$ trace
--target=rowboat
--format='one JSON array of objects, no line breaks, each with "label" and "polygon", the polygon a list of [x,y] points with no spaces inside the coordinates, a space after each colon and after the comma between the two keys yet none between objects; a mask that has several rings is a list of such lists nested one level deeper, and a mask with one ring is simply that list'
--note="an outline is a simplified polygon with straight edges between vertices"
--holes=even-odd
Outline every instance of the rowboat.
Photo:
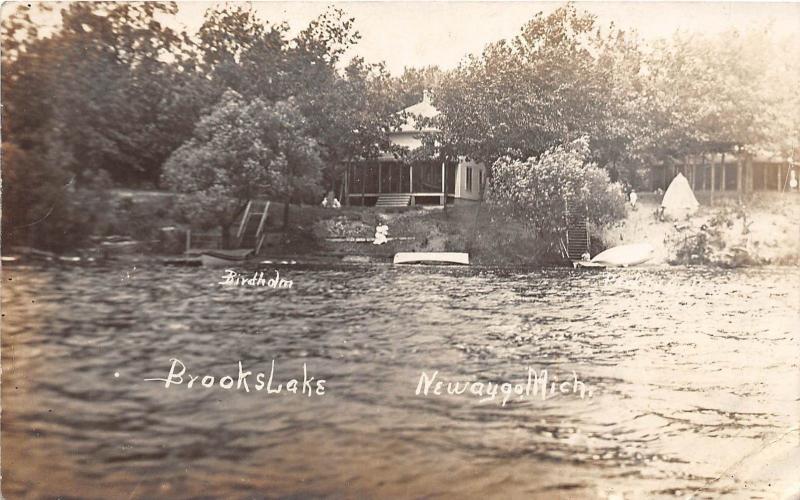
[{"label": "rowboat", "polygon": [[595,262],[587,261],[573,261],[573,268],[600,269],[605,269],[607,266],[604,264]]},{"label": "rowboat", "polygon": [[648,243],[636,243],[638,244],[624,245],[611,248],[600,253],[590,260],[591,262],[608,266],[617,266],[626,267],[640,264],[647,261],[653,257],[654,250],[653,246]]},{"label": "rowboat", "polygon": [[469,256],[467,253],[455,252],[400,252],[394,255],[393,264],[413,264],[417,263],[430,264],[448,264],[469,265]]},{"label": "rowboat", "polygon": [[[373,237],[331,237],[326,239],[326,241],[331,242],[338,243],[342,243],[346,242],[351,243],[373,243],[376,239]],[[407,241],[414,240],[414,237],[387,237],[386,240],[389,241]]]},{"label": "rowboat", "polygon": [[246,260],[252,252],[252,249],[248,249],[244,250],[204,250],[201,254],[201,261],[203,266],[222,266],[240,263]]}]

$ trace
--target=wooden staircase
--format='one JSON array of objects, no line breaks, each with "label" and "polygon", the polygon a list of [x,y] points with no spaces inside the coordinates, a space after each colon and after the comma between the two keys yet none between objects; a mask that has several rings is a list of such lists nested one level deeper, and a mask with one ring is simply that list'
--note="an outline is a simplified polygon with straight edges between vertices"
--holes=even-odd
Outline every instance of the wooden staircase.
[{"label": "wooden staircase", "polygon": [[400,208],[410,206],[411,195],[403,194],[392,194],[388,193],[386,194],[381,194],[378,199],[375,206],[381,208]]},{"label": "wooden staircase", "polygon": [[243,214],[236,237],[237,247],[242,248],[252,248],[255,255],[258,255],[263,244],[266,234],[264,230],[267,218],[270,202],[265,200],[250,200],[247,205]]},{"label": "wooden staircase", "polygon": [[590,240],[587,222],[587,217],[584,211],[567,212],[566,250],[567,258],[574,261],[581,260],[583,254],[590,251]]}]

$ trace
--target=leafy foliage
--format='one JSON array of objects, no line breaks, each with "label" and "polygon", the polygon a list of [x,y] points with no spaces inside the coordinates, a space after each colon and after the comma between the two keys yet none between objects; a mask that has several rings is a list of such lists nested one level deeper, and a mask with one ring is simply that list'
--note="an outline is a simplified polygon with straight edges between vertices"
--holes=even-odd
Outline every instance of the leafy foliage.
[{"label": "leafy foliage", "polygon": [[108,176],[102,174],[76,182],[75,176],[61,169],[39,151],[27,151],[5,141],[2,148],[3,167],[3,191],[2,236],[4,244],[9,243],[56,251],[68,249],[84,245],[90,235],[99,232],[105,223],[110,204],[105,190],[111,185]]},{"label": "leafy foliage", "polygon": [[[103,3],[79,2],[66,5],[61,11],[61,28],[49,37],[39,38],[27,6],[21,5],[18,13],[7,18],[3,24],[11,33],[3,39],[9,51],[3,58],[3,88],[4,94],[3,135],[26,149],[37,147],[50,149],[53,158],[58,158],[60,167],[77,174],[105,170],[116,180],[128,183],[153,183],[157,180],[162,163],[190,132],[198,111],[194,101],[199,87],[190,73],[183,71],[184,44],[178,35],[158,22],[158,16],[175,14],[176,5],[164,3]],[[173,60],[172,64],[163,61],[168,54]]]},{"label": "leafy foliage", "polygon": [[638,187],[649,165],[683,160],[686,154],[743,150],[754,152],[767,149],[800,156],[800,92],[797,85],[799,52],[791,40],[779,41],[762,32],[739,33],[734,30],[713,36],[676,34],[672,39],[644,47],[634,34],[598,26],[595,18],[569,4],[546,16],[540,13],[522,27],[520,35],[488,45],[481,55],[473,56],[443,78],[435,95],[434,104],[443,112],[436,125],[442,132],[435,140],[473,158],[490,163],[504,154],[520,158],[537,156],[549,148],[588,136],[593,160],[610,172],[611,178]]},{"label": "leafy foliage", "polygon": [[319,147],[315,140],[307,135],[307,122],[292,99],[270,105],[258,98],[248,102],[240,94],[229,90],[211,111],[199,121],[192,138],[175,151],[166,162],[164,169],[164,184],[182,194],[180,205],[183,211],[196,223],[202,226],[216,225],[223,229],[223,245],[229,245],[229,232],[248,200],[264,196],[291,199],[312,199],[321,194],[320,179],[321,160]]},{"label": "leafy foliage", "polygon": [[662,144],[674,155],[692,151],[726,151],[733,145],[755,145],[764,141],[771,111],[762,78],[766,71],[766,62],[750,53],[748,57],[742,57],[761,43],[752,36],[746,42],[737,32],[726,32],[712,39],[698,35],[676,35],[669,44],[661,43],[656,48],[656,54],[651,62],[652,72],[650,80],[654,92],[661,97],[661,113],[665,118],[662,125],[664,134]]},{"label": "leafy foliage", "polygon": [[399,108],[404,108],[415,104],[421,101],[425,91],[430,91],[436,93],[440,88],[447,73],[437,66],[430,66],[422,68],[406,67],[401,75],[390,80],[389,84],[394,98],[398,103]]},{"label": "leafy foliage", "polygon": [[[515,199],[521,209],[557,195],[574,193],[531,178],[527,170],[543,170],[572,186],[578,160],[565,155],[582,143],[582,189],[599,194],[610,180],[638,188],[649,166],[683,160],[687,154],[725,151],[772,152],[798,160],[800,151],[800,46],[791,38],[779,40],[767,31],[682,34],[646,46],[634,34],[598,24],[596,18],[570,4],[526,21],[517,36],[492,43],[450,72],[435,67],[407,69],[398,77],[389,76],[384,65],[345,57],[361,40],[353,19],[340,9],[330,8],[298,33],[285,24],[264,22],[249,6],[233,5],[209,7],[198,33],[178,33],[162,22],[178,13],[176,3],[75,2],[66,4],[19,4],[3,13],[2,66],[3,207],[4,235],[51,245],[35,234],[48,223],[71,228],[75,241],[99,224],[86,210],[73,210],[78,193],[102,208],[101,188],[109,177],[115,184],[130,187],[166,186],[193,196],[194,219],[227,226],[246,196],[267,196],[288,201],[311,201],[341,180],[343,165],[394,150],[387,136],[404,118],[396,111],[420,100],[423,90],[431,90],[441,115],[418,123],[438,129],[408,159],[437,155],[449,160],[464,156],[497,166],[494,201],[510,210]],[[602,202],[597,213],[615,214],[615,194],[590,196],[586,203]],[[56,202],[62,204],[32,230],[20,231]],[[36,19],[53,16],[56,7],[61,21],[44,31]],[[518,178],[530,193],[508,184],[514,193],[500,194],[501,185]],[[556,167],[554,157],[575,166]]]},{"label": "leafy foliage", "polygon": [[268,102],[292,98],[308,122],[308,133],[317,140],[324,163],[323,175],[327,185],[331,185],[341,172],[343,163],[356,159],[374,157],[389,145],[387,132],[400,122],[393,114],[396,108],[387,84],[388,76],[382,64],[368,64],[356,57],[339,69],[342,55],[357,42],[360,36],[354,28],[354,20],[339,9],[330,8],[292,39],[287,38],[288,27],[284,25],[269,25],[263,22],[250,10],[241,6],[208,11],[200,32],[203,71],[219,92],[232,88],[246,97],[256,97]]},{"label": "leafy foliage", "polygon": [[599,129],[611,116],[608,97],[612,81],[611,70],[597,55],[608,45],[594,32],[595,22],[591,15],[578,12],[571,4],[545,16],[540,13],[524,25],[519,35],[510,40],[502,40],[488,46],[480,57],[474,56],[445,78],[434,103],[442,111],[441,128],[444,132],[443,142],[452,143],[471,157],[490,162],[499,156],[511,152],[520,157],[535,156],[558,144],[563,144],[585,135],[591,138],[600,137]]},{"label": "leafy foliage", "polygon": [[607,172],[591,163],[589,145],[585,137],[563,145],[557,146],[544,152],[540,157],[520,161],[504,155],[492,165],[492,175],[486,195],[489,202],[507,215],[525,222],[533,231],[544,239],[554,241],[567,229],[566,213],[568,209],[585,209],[591,222],[601,225],[623,218],[625,199],[619,184],[610,182]]}]

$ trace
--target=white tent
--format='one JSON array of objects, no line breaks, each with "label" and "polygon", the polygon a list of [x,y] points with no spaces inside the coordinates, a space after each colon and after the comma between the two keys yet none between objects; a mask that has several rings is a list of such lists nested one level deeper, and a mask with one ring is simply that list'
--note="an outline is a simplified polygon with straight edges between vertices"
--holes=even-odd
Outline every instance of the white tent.
[{"label": "white tent", "polygon": [[687,179],[680,173],[678,173],[667,189],[662,200],[661,207],[665,216],[676,219],[683,218],[695,212],[699,206],[699,204],[691,188]]}]

